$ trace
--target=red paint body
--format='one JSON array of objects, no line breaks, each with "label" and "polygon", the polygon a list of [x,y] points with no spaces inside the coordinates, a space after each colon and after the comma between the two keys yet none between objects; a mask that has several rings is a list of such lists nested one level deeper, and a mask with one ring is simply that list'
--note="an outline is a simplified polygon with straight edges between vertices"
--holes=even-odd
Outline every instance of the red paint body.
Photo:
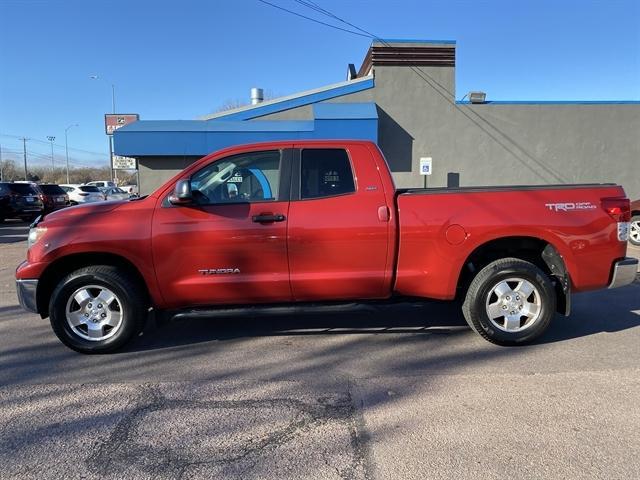
[{"label": "red paint body", "polygon": [[[626,256],[626,243],[617,239],[617,221],[602,207],[602,198],[613,198],[629,205],[620,186],[501,188],[463,191],[437,189],[396,192],[387,164],[375,144],[361,141],[273,142],[230,148],[204,157],[142,200],[76,206],[49,215],[38,225],[48,229],[44,237],[29,250],[27,260],[15,272],[18,279],[38,279],[53,262],[78,253],[106,253],[121,256],[137,268],[147,285],[154,306],[161,309],[211,305],[315,301],[381,299],[397,294],[449,300],[455,296],[459,278],[470,255],[487,242],[506,237],[530,237],[550,243],[564,259],[574,292],[607,287],[613,262]],[[205,165],[239,153],[294,148],[344,148],[348,152],[355,179],[356,192],[327,198],[204,206],[170,206],[166,201],[178,179],[186,179]],[[286,221],[271,223],[253,223],[254,214],[285,214]],[[588,209],[556,211],[547,204],[578,204],[590,204]],[[199,269],[239,269],[239,274],[203,275]]]}]

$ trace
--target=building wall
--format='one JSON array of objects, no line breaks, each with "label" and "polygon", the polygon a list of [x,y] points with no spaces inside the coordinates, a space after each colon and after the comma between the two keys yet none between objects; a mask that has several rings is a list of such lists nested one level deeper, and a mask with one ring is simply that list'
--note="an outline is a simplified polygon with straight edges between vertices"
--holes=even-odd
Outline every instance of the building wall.
[{"label": "building wall", "polygon": [[[446,68],[438,75],[437,68],[422,69],[431,75],[425,80],[407,67],[379,67],[375,69],[376,81],[374,101],[408,134],[404,141],[411,142],[412,159],[410,172],[395,173],[397,183],[402,187],[420,186],[423,180],[418,173],[419,158],[426,155],[433,158],[433,174],[428,180],[430,186],[446,186],[448,173],[459,173],[460,185],[490,185],[604,182],[621,183],[633,198],[640,197],[640,104],[534,104],[456,104],[448,93],[453,91],[453,82]],[[395,135],[389,139],[390,144],[403,140]],[[383,123],[388,120],[380,118],[380,130],[384,131]]]},{"label": "building wall", "polygon": [[138,157],[139,167],[139,175],[140,183],[139,187],[141,195],[150,194],[172,177],[201,157],[167,157],[163,156],[161,157]]}]

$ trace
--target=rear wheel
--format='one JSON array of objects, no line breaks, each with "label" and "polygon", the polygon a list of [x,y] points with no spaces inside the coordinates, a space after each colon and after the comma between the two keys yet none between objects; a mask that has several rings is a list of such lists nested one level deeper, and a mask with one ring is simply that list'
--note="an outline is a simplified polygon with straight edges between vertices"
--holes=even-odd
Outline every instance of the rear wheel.
[{"label": "rear wheel", "polygon": [[632,217],[630,225],[629,239],[630,243],[636,246],[640,246],[640,215],[636,215]]},{"label": "rear wheel", "polygon": [[556,294],[549,278],[544,272],[532,263],[514,258],[505,258],[493,262],[481,270],[473,280],[467,292],[463,308],[464,316],[471,327],[484,338],[493,343],[504,345],[525,344],[540,336],[548,327],[556,310]]},{"label": "rear wheel", "polygon": [[144,292],[140,286],[121,271],[111,266],[91,266],[75,271],[63,279],[54,290],[49,303],[50,320],[54,332],[63,343],[74,350],[84,353],[106,353],[120,348],[141,332],[146,321],[147,311]]}]

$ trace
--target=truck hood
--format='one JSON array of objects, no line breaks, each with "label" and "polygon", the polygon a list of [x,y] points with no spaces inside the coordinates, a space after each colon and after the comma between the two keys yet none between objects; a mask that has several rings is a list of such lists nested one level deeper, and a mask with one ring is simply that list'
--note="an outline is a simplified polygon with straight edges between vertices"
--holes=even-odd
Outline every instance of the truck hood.
[{"label": "truck hood", "polygon": [[90,216],[109,212],[128,202],[128,200],[121,200],[117,201],[111,201],[99,202],[69,207],[56,211],[46,215],[43,221],[47,223],[52,222],[61,222],[74,221],[75,218]]}]

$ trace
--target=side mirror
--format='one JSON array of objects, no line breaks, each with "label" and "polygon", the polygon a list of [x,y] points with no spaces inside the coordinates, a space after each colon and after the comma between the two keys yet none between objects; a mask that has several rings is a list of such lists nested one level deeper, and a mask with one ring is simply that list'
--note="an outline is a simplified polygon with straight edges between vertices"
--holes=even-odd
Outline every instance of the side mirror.
[{"label": "side mirror", "polygon": [[191,190],[190,180],[186,179],[182,179],[177,182],[175,186],[174,191],[170,196],[168,200],[171,204],[176,205],[187,205],[193,203],[193,198]]}]

